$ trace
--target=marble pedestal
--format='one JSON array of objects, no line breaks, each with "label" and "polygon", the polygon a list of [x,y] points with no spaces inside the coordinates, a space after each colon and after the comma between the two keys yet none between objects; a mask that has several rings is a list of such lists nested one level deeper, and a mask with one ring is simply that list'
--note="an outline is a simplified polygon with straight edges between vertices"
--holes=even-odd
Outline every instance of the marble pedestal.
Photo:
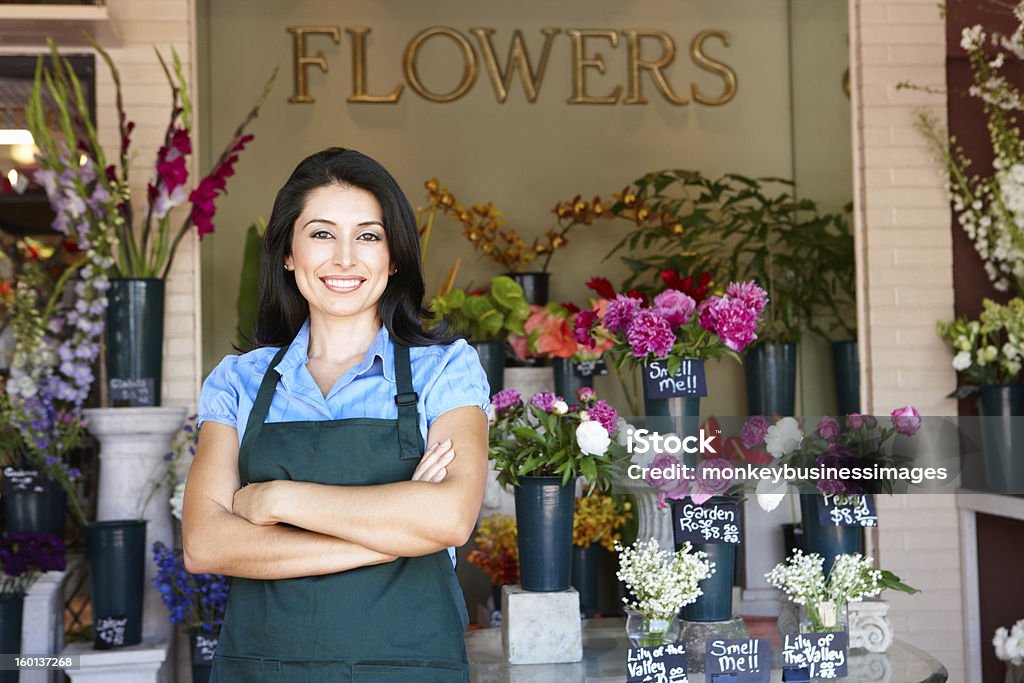
[{"label": "marble pedestal", "polygon": [[526,591],[520,586],[507,586],[502,587],[502,642],[507,661],[512,664],[534,664],[579,662],[583,659],[579,596],[575,589],[555,592],[538,592]]},{"label": "marble pedestal", "polygon": [[168,657],[170,644],[168,640],[150,641],[144,639],[142,643],[132,646],[107,650],[94,650],[91,642],[71,644],[63,650],[62,656],[80,656],[80,665],[78,669],[66,669],[65,673],[70,677],[72,683],[158,683],[161,668]]},{"label": "marble pedestal", "polygon": [[749,637],[749,633],[741,617],[735,615],[731,620],[714,622],[693,622],[681,620],[679,640],[686,642],[687,668],[689,673],[703,673],[705,665],[706,641],[714,638],[737,639],[744,639]]},{"label": "marble pedestal", "polygon": [[[21,648],[20,652],[26,655],[56,655],[61,652],[64,646],[64,600],[63,589],[64,583],[81,560],[76,557],[70,557],[65,571],[51,571],[42,574],[29,590],[24,599]],[[57,683],[59,670],[39,668],[22,670],[19,675],[19,683]]]}]

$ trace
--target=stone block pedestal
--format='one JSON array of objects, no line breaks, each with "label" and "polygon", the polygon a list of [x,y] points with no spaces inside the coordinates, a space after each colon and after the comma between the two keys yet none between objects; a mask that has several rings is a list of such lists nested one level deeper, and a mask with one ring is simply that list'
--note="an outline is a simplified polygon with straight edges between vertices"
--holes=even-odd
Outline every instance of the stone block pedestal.
[{"label": "stone block pedestal", "polygon": [[168,640],[150,641],[144,639],[142,643],[133,646],[104,650],[95,650],[91,642],[70,644],[60,653],[64,656],[80,656],[80,668],[64,670],[73,683],[158,683],[160,669],[168,656],[170,644]]},{"label": "stone block pedestal", "polygon": [[507,586],[502,587],[502,638],[504,651],[507,661],[512,664],[536,664],[580,662],[583,656],[579,601],[579,595],[575,589],[556,592],[536,592],[526,591],[520,586]]}]

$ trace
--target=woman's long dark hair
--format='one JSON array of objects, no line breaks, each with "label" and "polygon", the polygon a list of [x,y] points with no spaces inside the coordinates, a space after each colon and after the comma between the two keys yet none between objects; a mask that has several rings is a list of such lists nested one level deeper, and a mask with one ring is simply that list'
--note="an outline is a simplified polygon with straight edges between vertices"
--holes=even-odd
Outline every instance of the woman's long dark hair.
[{"label": "woman's long dark hair", "polygon": [[284,270],[285,257],[290,256],[294,225],[299,217],[311,192],[324,186],[337,185],[360,188],[373,194],[381,206],[385,232],[392,262],[398,271],[390,278],[378,304],[379,315],[393,340],[408,346],[425,346],[450,343],[454,338],[445,322],[425,330],[421,320],[433,317],[423,305],[425,286],[421,270],[419,235],[415,217],[407,198],[391,174],[375,160],[354,150],[333,147],[311,155],[300,162],[277,195],[264,237],[258,280],[258,304],[254,347],[285,346],[292,341],[309,315],[309,305],[298,289],[293,271]]}]

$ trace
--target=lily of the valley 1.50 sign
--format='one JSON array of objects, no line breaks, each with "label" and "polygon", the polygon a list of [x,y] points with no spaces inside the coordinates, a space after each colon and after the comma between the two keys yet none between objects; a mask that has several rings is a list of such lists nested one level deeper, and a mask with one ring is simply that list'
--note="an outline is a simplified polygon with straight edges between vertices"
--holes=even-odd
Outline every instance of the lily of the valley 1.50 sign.
[{"label": "lily of the valley 1.50 sign", "polygon": [[[660,97],[673,105],[682,106],[694,102],[710,106],[724,105],[734,97],[737,89],[737,78],[732,68],[706,54],[707,47],[729,47],[730,39],[728,32],[712,29],[699,31],[689,43],[689,57],[695,66],[722,80],[719,92],[707,92],[692,79],[681,91],[670,82],[664,70],[675,61],[677,48],[672,36],[661,30],[546,28],[540,29],[541,38],[533,42],[535,58],[530,57],[523,31],[514,30],[508,47],[496,44],[496,30],[491,28],[469,28],[468,34],[449,27],[433,27],[422,30],[406,44],[402,57],[403,81],[386,88],[372,89],[367,77],[369,54],[367,43],[371,28],[355,26],[344,28],[351,51],[352,89],[347,101],[353,103],[397,103],[406,86],[427,101],[442,103],[455,101],[470,91],[477,82],[481,63],[486,71],[498,103],[506,102],[517,72],[528,102],[535,102],[540,94],[544,77],[549,68],[549,58],[556,39],[570,42],[572,87],[567,104],[648,104],[643,87],[648,79]],[[293,37],[294,91],[290,103],[312,103],[316,100],[309,90],[308,69],[314,67],[325,73],[338,54],[329,60],[322,48],[310,55],[311,43],[329,41],[340,46],[342,28],[338,26],[293,26],[286,29]],[[447,92],[438,92],[421,78],[419,60],[424,46],[434,41],[447,44],[461,56],[463,71],[459,84]],[[599,93],[586,80],[594,70],[600,74],[624,72],[625,82]],[[508,53],[503,65],[499,60],[499,53]]]}]

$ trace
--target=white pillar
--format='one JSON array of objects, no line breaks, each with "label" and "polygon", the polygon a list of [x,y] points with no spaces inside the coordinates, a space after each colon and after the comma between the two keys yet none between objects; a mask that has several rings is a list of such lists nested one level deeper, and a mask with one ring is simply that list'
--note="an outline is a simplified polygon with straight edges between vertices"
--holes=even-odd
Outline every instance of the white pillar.
[{"label": "white pillar", "polygon": [[[43,573],[29,590],[24,599],[21,646],[20,653],[27,655],[58,655],[64,647],[63,637],[64,631],[64,600],[63,589],[64,583],[80,560],[73,556],[64,571],[51,571]],[[23,669],[18,676],[19,683],[56,683],[59,670],[54,668]]]},{"label": "white pillar", "polygon": [[[100,468],[97,501],[97,521],[144,519],[148,520],[146,538],[146,579],[143,608],[143,640],[153,646],[162,641],[164,650],[173,639],[173,629],[168,619],[168,611],[151,582],[157,572],[151,556],[152,545],[158,540],[173,548],[174,540],[169,503],[170,492],[163,488],[153,495],[143,511],[142,506],[165,465],[164,457],[171,449],[171,440],[182,425],[187,412],[187,407],[88,408],[84,412],[90,421],[88,428],[100,443]],[[161,674],[160,680],[170,680],[170,665]],[[108,651],[112,656],[120,650]]]}]

